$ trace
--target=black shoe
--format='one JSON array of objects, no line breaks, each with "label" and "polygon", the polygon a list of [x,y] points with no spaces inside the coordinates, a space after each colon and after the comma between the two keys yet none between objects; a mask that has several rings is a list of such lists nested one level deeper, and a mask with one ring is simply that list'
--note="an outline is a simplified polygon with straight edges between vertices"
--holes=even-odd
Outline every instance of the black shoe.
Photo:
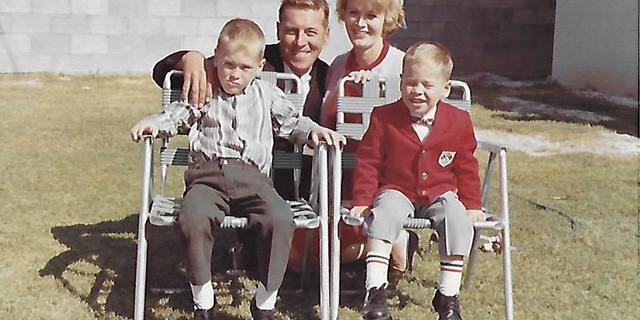
[{"label": "black shoe", "polygon": [[193,320],[212,320],[214,319],[213,315],[214,311],[214,307],[210,309],[195,309],[194,311]]},{"label": "black shoe", "polygon": [[409,233],[406,249],[407,250],[406,257],[406,271],[411,274],[413,270],[413,259],[416,252],[420,258],[423,259],[422,254],[420,251],[419,242],[419,237],[415,232],[408,230],[408,235]]},{"label": "black shoe", "polygon": [[252,316],[254,320],[275,320],[275,311],[273,310],[262,310],[257,307],[257,305],[255,297],[251,299],[250,310]]},{"label": "black shoe", "polygon": [[386,298],[387,300],[385,284],[379,288],[372,288],[367,292],[361,314],[364,320],[391,320],[389,313]]},{"label": "black shoe", "polygon": [[460,304],[459,300],[458,295],[454,296],[446,296],[441,294],[438,289],[432,301],[432,304],[436,311],[439,315],[439,320],[462,320],[460,312]]}]

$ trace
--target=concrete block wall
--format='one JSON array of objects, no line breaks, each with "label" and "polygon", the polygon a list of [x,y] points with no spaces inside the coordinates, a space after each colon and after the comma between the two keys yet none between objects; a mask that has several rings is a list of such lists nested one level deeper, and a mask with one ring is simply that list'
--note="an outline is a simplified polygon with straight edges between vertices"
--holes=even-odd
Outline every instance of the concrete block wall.
[{"label": "concrete block wall", "polygon": [[1,0],[0,5],[0,72],[23,72],[100,73],[149,73],[154,63],[169,53],[181,49],[195,49],[207,54],[211,53],[219,30],[225,22],[234,17],[243,17],[253,19],[263,28],[268,42],[276,42],[275,25],[279,0],[59,0]]},{"label": "concrete block wall", "polygon": [[[240,17],[253,19],[263,28],[268,42],[276,42],[275,27],[280,0],[0,0],[0,72],[125,73],[148,73],[156,61],[171,52],[182,49],[195,49],[207,54],[211,53],[218,31],[229,18]],[[483,72],[519,76],[550,76],[553,42],[555,0],[404,0],[409,29],[399,31],[389,40],[403,50],[419,40],[434,40],[442,42],[452,51],[456,65],[454,72],[460,74]],[[334,56],[351,48],[343,27],[333,15],[331,21],[331,39],[320,57],[330,63]],[[336,0],[328,0],[333,12]]]},{"label": "concrete block wall", "polygon": [[555,11],[556,0],[405,0],[408,28],[393,35],[391,41],[405,50],[413,43],[424,40],[432,40],[441,42],[450,49],[455,63],[454,74],[468,74],[482,72],[489,72],[502,75],[521,77],[545,77],[551,75],[553,52]]},{"label": "concrete block wall", "polygon": [[563,0],[558,2],[554,45],[554,56],[552,77],[563,83],[574,86],[592,88],[633,98],[638,101],[639,93],[639,52],[640,48],[639,37],[639,5],[638,0],[616,0],[614,5],[596,0]]}]

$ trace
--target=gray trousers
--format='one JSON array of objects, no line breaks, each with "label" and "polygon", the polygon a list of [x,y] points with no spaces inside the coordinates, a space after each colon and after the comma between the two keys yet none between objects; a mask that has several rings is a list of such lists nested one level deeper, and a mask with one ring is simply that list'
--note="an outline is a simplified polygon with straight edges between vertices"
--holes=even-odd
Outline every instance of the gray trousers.
[{"label": "gray trousers", "polygon": [[230,215],[248,218],[250,230],[254,232],[257,252],[258,279],[269,292],[280,288],[285,273],[295,225],[290,205],[280,197],[273,187],[271,180],[254,166],[235,159],[215,159],[194,165],[184,173],[186,189],[179,214],[178,222],[188,263],[189,280],[192,284],[199,285],[211,280],[211,254],[214,241],[211,228],[220,224],[226,215]]},{"label": "gray trousers", "polygon": [[402,192],[395,190],[384,190],[378,194],[374,200],[370,215],[365,218],[363,233],[371,238],[384,240],[392,243],[398,238],[407,217],[429,218],[439,237],[439,255],[456,255],[467,256],[470,251],[474,233],[473,222],[466,214],[466,209],[454,192],[448,191],[440,196],[427,206],[415,206]]}]

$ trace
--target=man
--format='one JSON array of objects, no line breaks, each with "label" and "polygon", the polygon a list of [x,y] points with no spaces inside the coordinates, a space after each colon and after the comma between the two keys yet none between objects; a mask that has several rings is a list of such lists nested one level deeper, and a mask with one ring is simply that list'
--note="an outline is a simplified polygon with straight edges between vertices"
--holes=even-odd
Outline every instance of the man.
[{"label": "man", "polygon": [[[296,74],[302,81],[302,92],[305,96],[303,114],[316,122],[320,120],[320,110],[325,90],[325,81],[328,65],[319,58],[320,52],[329,39],[329,6],[326,0],[282,0],[279,10],[279,20],[276,24],[278,43],[266,45],[264,56],[266,63],[263,70]],[[153,71],[153,80],[161,87],[167,73],[172,70],[181,70],[184,74],[184,81],[182,87],[182,99],[190,101],[193,105],[202,106],[211,99],[216,80],[212,57],[205,58],[199,51],[178,51],[164,58],[155,65]],[[241,254],[234,256],[237,261],[239,269],[246,269],[248,276],[256,277],[254,260],[256,255],[253,234],[239,230],[238,239],[241,244],[237,248]],[[291,170],[273,170],[274,186],[283,199],[295,200],[295,187]],[[311,173],[311,159],[305,156],[300,183],[300,196],[309,200]],[[283,139],[276,138],[274,149],[292,151],[294,145]],[[281,87],[286,92],[292,89]]]},{"label": "man", "polygon": [[[301,92],[306,95],[303,114],[315,121],[320,121],[320,110],[325,90],[325,81],[328,65],[318,58],[322,48],[329,38],[329,6],[326,0],[282,0],[279,10],[279,21],[276,25],[279,43],[266,45],[264,56],[266,60],[264,70],[296,74],[302,81]],[[171,70],[182,70],[184,74],[184,82],[182,88],[182,98],[198,106],[204,105],[212,96],[212,88],[215,84],[213,57],[206,58],[198,51],[178,51],[164,58],[155,65],[153,71],[153,80],[161,87],[166,74]],[[274,172],[274,185],[282,197],[288,200],[295,200],[293,177],[289,172],[279,172]],[[306,159],[301,178],[300,196],[307,199],[309,195],[311,163],[310,159]],[[277,139],[274,147],[279,150],[291,151],[293,147],[287,140]],[[286,93],[292,89],[283,87]]]}]

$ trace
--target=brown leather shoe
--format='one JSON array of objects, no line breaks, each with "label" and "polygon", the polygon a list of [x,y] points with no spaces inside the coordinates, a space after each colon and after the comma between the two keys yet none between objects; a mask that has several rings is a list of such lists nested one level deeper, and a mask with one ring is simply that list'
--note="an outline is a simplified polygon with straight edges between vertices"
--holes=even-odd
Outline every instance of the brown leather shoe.
[{"label": "brown leather shoe", "polygon": [[361,313],[363,319],[368,320],[392,320],[388,310],[387,301],[386,286],[384,285],[379,288],[372,288],[366,293],[364,304]]},{"label": "brown leather shoe", "polygon": [[439,290],[437,290],[432,301],[432,304],[436,311],[439,315],[439,320],[462,320],[460,312],[460,304],[458,295],[452,296],[446,296],[441,294]]},{"label": "brown leather shoe", "polygon": [[252,316],[254,320],[275,320],[275,311],[273,310],[262,310],[257,307],[257,305],[255,297],[253,297],[251,301],[250,307],[250,311]]}]

